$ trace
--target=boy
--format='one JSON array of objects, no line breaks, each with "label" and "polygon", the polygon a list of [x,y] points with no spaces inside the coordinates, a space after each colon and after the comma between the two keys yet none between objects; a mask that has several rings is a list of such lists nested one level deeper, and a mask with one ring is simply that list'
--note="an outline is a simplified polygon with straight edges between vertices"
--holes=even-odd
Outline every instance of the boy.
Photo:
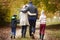
[{"label": "boy", "polygon": [[12,32],[11,39],[13,36],[15,40],[16,33],[16,29],[17,23],[17,18],[16,20],[17,15],[13,15],[11,21],[11,34]]}]

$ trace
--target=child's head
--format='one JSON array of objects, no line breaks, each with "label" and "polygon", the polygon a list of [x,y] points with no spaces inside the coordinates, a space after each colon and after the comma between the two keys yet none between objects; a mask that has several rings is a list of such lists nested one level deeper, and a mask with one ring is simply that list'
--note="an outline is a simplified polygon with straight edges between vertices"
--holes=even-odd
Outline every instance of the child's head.
[{"label": "child's head", "polygon": [[12,15],[15,17],[17,17],[17,15]]},{"label": "child's head", "polygon": [[44,14],[44,10],[42,10],[41,13],[42,16]]},{"label": "child's head", "polygon": [[18,16],[16,15],[14,15],[13,14],[12,19],[14,19]]}]

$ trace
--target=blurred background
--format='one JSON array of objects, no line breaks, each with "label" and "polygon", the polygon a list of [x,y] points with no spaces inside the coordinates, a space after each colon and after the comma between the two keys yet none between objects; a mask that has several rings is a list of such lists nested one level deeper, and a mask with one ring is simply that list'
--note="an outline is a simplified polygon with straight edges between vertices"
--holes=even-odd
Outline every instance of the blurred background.
[{"label": "blurred background", "polygon": [[[21,8],[23,5],[28,3],[30,1],[28,0],[0,0],[0,25],[3,25],[7,23],[10,23],[11,19],[11,16],[14,14],[16,14],[18,19],[19,19],[19,12]],[[55,21],[59,22],[57,21],[60,20],[60,0],[32,0],[33,4],[37,7],[39,14],[40,17],[40,13],[42,9],[44,9],[47,17],[48,21]],[[57,20],[55,20],[55,19],[56,19]]]},{"label": "blurred background", "polygon": [[[46,35],[47,37],[46,39],[48,39],[48,40],[60,40],[60,0],[32,0],[33,4],[37,7],[38,10],[38,19],[41,13],[41,11],[43,9],[45,10],[45,13],[47,17],[47,23],[46,24],[47,24],[47,27],[46,27],[46,34],[48,34]],[[19,12],[20,12],[20,10],[22,8],[22,6],[29,3],[29,0],[0,0],[0,38],[1,40],[5,40],[6,39],[6,40],[10,40],[9,37],[10,34],[9,33],[10,33],[10,26],[9,26],[11,21],[11,18],[13,14],[16,14],[17,15],[17,18],[19,20]],[[37,24],[36,24],[36,27],[38,27],[39,28],[39,25],[41,25],[39,24],[40,23],[39,20],[37,20],[37,22],[36,22]],[[18,38],[16,40],[22,39],[21,40],[25,40],[25,39]],[[32,40],[30,38],[26,38],[26,40]],[[38,32],[36,33],[37,36]],[[3,34],[6,34],[6,35],[3,35]],[[17,32],[18,33],[19,31],[17,30],[18,32]],[[28,34],[28,32],[27,33]],[[19,28],[18,28],[19,29]],[[2,31],[3,30],[3,31]],[[6,38],[5,37],[6,37]],[[7,38],[8,38],[8,39]],[[49,38],[49,39],[48,38]]]}]

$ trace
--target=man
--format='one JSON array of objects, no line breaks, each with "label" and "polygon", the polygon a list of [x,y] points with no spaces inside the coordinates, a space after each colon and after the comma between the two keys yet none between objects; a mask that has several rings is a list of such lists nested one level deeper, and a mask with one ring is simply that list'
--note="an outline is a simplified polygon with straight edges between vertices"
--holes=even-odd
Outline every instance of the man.
[{"label": "man", "polygon": [[36,20],[38,17],[38,13],[37,8],[33,5],[31,1],[30,1],[28,5],[27,3],[25,10],[22,12],[28,12],[28,20],[30,25],[29,30],[30,37],[34,38],[35,30]]},{"label": "man", "polygon": [[34,38],[35,30],[36,20],[38,17],[38,13],[37,8],[33,5],[31,1],[30,1],[28,5],[27,3],[28,14],[28,18],[30,26],[29,29],[30,37]]}]

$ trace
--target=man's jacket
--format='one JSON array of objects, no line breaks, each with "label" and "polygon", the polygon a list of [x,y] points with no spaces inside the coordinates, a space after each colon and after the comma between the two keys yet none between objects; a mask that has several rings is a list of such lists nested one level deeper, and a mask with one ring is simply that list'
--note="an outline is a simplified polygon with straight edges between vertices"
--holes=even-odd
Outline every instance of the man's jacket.
[{"label": "man's jacket", "polygon": [[[29,15],[28,14],[28,19],[31,20],[36,20],[38,17],[38,12],[36,7],[31,3],[29,3],[28,5],[27,3],[25,10],[21,12],[26,12],[26,11],[31,13],[32,15]],[[35,15],[32,14],[37,14]]]}]

